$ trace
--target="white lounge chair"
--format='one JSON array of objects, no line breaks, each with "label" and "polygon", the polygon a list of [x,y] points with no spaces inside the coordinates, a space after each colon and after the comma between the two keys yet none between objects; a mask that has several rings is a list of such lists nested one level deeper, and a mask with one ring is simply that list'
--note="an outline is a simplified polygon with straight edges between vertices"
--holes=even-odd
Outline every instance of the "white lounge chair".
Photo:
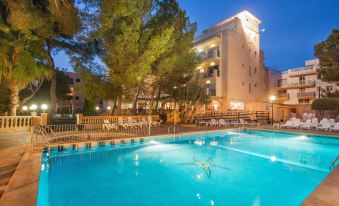
[{"label": "white lounge chair", "polygon": [[118,128],[117,124],[112,123],[108,120],[104,120],[103,129],[106,130],[113,130],[118,129]]},{"label": "white lounge chair", "polygon": [[291,128],[293,125],[293,121],[289,120],[284,123],[286,124],[283,124],[279,127],[284,128]]},{"label": "white lounge chair", "polygon": [[302,124],[303,123],[299,120],[301,119],[295,119],[292,124],[291,128],[295,129],[299,129],[299,128]]},{"label": "white lounge chair", "polygon": [[218,123],[219,127],[224,126],[226,127],[228,123],[223,119],[220,119]]},{"label": "white lounge chair", "polygon": [[305,129],[310,130],[312,125],[312,121],[308,119],[309,120],[305,120],[307,121],[303,123],[300,127],[300,129]]},{"label": "white lounge chair", "polygon": [[218,126],[219,122],[217,120],[213,119],[211,119],[210,124],[209,122],[208,126]]},{"label": "white lounge chair", "polygon": [[323,119],[318,127],[316,127],[316,130],[322,130],[326,131],[330,129],[331,127],[331,125],[329,121],[323,121]]},{"label": "white lounge chair", "polygon": [[161,123],[157,121],[153,121],[151,116],[148,116],[148,122],[151,123],[151,126],[160,126]]},{"label": "white lounge chair", "polygon": [[335,123],[333,128],[330,128],[330,131],[339,131],[339,122],[337,122]]}]

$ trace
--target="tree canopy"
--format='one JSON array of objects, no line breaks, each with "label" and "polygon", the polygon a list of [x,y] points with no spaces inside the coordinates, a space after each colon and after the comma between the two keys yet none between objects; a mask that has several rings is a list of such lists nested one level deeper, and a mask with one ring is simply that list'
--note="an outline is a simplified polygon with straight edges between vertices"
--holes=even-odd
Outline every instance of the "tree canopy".
[{"label": "tree canopy", "polygon": [[314,47],[315,55],[319,58],[320,64],[320,70],[321,78],[326,81],[335,82],[339,81],[339,30],[334,29],[331,34],[325,41],[321,42]]}]

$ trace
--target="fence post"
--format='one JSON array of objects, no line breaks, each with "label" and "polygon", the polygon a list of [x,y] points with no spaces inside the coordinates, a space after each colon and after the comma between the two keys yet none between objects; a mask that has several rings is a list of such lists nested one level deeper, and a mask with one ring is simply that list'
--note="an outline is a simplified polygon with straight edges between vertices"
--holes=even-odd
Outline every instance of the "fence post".
[{"label": "fence post", "polygon": [[76,123],[78,124],[81,124],[83,114],[76,114],[76,121],[77,119]]},{"label": "fence post", "polygon": [[48,115],[48,113],[41,113],[41,120],[40,124],[43,125],[47,125]]}]

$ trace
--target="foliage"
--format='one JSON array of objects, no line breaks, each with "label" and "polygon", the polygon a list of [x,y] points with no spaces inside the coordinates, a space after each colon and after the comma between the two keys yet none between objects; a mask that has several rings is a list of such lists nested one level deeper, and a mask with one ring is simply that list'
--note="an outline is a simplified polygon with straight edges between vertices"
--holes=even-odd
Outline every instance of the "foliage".
[{"label": "foliage", "polygon": [[173,87],[171,89],[170,87],[166,90],[169,95],[171,100],[179,107],[180,117],[181,121],[185,122],[192,121],[193,119],[194,114],[199,106],[201,106],[209,102],[210,97],[206,93],[204,87],[201,86],[195,82],[191,82],[191,83]]},{"label": "foliage", "polygon": [[324,98],[322,99],[317,99],[312,102],[312,109],[315,110],[335,110],[339,111],[339,99],[335,98]]},{"label": "foliage", "polygon": [[[113,100],[121,105],[121,101],[129,99],[131,89],[135,87],[139,79],[150,73],[152,65],[162,53],[166,50],[168,41],[173,33],[173,28],[168,27],[159,32],[154,32],[154,28],[147,26],[150,18],[153,14],[154,8],[151,0],[130,1],[126,0],[117,1],[113,0],[102,0],[99,5],[99,17],[97,20],[99,27],[97,32],[93,34],[98,41],[102,49],[99,56],[107,67],[107,81],[110,85],[108,87],[114,95]],[[107,88],[108,85],[103,86]]]},{"label": "foliage", "polygon": [[315,55],[319,58],[320,64],[320,70],[321,78],[326,81],[339,81],[339,30],[334,29],[332,33],[325,41],[321,42],[314,47]]},{"label": "foliage", "polygon": [[[151,18],[149,26],[154,28],[155,32],[161,31],[165,28],[170,26],[174,28],[174,31],[167,45],[167,49],[152,65],[152,71],[151,75],[153,79],[152,89],[149,96],[153,97],[157,89],[158,93],[157,102],[161,96],[165,86],[166,85],[186,84],[190,80],[198,62],[198,59],[195,53],[192,49],[193,45],[193,41],[196,29],[196,25],[191,23],[186,15],[186,12],[180,8],[176,0],[165,0],[157,2],[158,12]],[[152,108],[154,107],[152,100],[150,104]]]}]

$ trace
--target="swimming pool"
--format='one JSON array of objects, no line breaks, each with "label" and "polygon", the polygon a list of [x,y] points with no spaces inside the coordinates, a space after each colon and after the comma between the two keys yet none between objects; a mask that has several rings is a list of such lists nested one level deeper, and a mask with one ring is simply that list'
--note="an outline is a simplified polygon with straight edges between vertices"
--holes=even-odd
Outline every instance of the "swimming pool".
[{"label": "swimming pool", "polygon": [[249,130],[241,131],[227,131],[186,135],[180,137],[150,138],[141,143],[131,143],[99,146],[90,148],[66,149],[62,151],[52,150],[49,159],[44,152],[42,161],[38,193],[38,206],[113,205],[203,205],[299,205],[329,173],[328,165],[339,153],[339,139],[316,136],[304,136],[299,134]]}]

